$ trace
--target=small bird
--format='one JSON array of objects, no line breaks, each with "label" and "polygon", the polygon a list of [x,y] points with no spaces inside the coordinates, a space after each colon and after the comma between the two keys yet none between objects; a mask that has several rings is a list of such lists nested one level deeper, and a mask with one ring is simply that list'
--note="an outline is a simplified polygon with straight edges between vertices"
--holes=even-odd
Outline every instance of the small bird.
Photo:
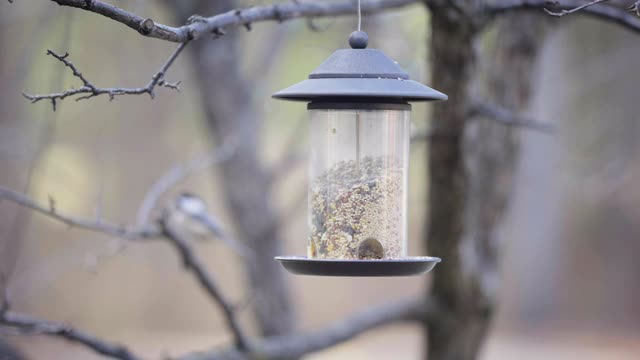
[{"label": "small bird", "polygon": [[174,211],[172,211],[169,221],[179,230],[194,238],[203,239],[210,237],[212,235],[216,238],[221,240],[235,252],[244,257],[251,257],[252,251],[245,245],[235,240],[226,233],[220,223],[209,212],[203,199],[191,193],[181,193],[175,201]]}]

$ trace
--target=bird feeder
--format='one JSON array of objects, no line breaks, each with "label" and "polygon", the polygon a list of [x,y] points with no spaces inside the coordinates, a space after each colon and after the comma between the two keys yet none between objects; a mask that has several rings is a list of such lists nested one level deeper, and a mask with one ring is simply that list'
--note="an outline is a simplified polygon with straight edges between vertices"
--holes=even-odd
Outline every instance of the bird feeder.
[{"label": "bird feeder", "polygon": [[275,93],[273,98],[307,102],[310,116],[310,154],[308,202],[308,217],[309,233],[306,256],[286,256],[276,257],[289,271],[298,274],[343,276],[397,276],[419,274],[431,270],[440,259],[432,257],[407,257],[407,204],[411,102],[422,101],[447,100],[446,95],[415,81],[396,63],[379,50],[367,49],[368,37],[364,31],[354,31],[349,38],[350,49],[339,49],[309,75],[308,79]]}]

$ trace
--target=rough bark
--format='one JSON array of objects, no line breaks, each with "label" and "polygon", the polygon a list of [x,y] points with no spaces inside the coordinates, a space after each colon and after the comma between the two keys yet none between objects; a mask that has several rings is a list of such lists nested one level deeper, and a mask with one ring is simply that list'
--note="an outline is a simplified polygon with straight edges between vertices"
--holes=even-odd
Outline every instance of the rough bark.
[{"label": "rough bark", "polygon": [[[434,140],[429,145],[429,218],[426,241],[429,253],[443,258],[443,262],[435,273],[431,294],[442,311],[426,320],[428,349],[427,358],[431,360],[464,360],[477,358],[482,344],[487,334],[496,304],[496,293],[498,285],[499,245],[498,229],[507,207],[512,185],[512,177],[517,159],[517,128],[503,126],[494,122],[470,121],[468,109],[471,103],[472,75],[479,73],[473,49],[473,40],[479,35],[476,30],[448,12],[433,6],[431,52],[433,56],[432,83],[435,88],[448,94],[449,101],[434,106],[433,123]],[[487,70],[482,93],[497,104],[520,111],[526,106],[531,90],[531,77],[534,59],[542,40],[541,25],[533,22],[532,15],[522,15],[499,24],[495,41],[494,58]],[[529,26],[521,26],[526,20]]]},{"label": "rough bark", "polygon": [[472,277],[462,271],[463,264],[459,251],[464,229],[464,212],[468,189],[468,178],[464,164],[463,141],[466,117],[471,103],[469,94],[471,75],[475,62],[472,45],[474,33],[469,27],[465,27],[447,8],[432,7],[431,33],[432,85],[449,96],[448,102],[434,104],[432,131],[436,135],[430,143],[428,152],[429,184],[429,209],[427,235],[428,253],[444,259],[435,273],[431,294],[441,309],[440,315],[429,317],[426,323],[428,351],[427,358],[433,360],[472,359],[479,345],[478,333],[486,322],[486,315],[477,295],[478,289]]},{"label": "rough bark", "polygon": [[[249,80],[242,77],[240,66],[239,32],[231,32],[219,40],[195,42],[188,47],[193,70],[198,80],[202,102],[212,137],[218,142],[232,137],[240,140],[233,156],[221,166],[220,175],[228,209],[237,229],[238,238],[245,241],[257,254],[255,261],[247,270],[250,285],[255,297],[253,304],[260,332],[266,336],[286,334],[293,328],[293,313],[287,283],[280,265],[273,260],[274,256],[282,254],[277,212],[271,202],[272,193],[269,184],[269,175],[259,157],[261,117],[250,104],[252,94]],[[167,2],[183,16],[194,14],[214,14],[233,9],[235,5],[233,0],[212,1]]]}]

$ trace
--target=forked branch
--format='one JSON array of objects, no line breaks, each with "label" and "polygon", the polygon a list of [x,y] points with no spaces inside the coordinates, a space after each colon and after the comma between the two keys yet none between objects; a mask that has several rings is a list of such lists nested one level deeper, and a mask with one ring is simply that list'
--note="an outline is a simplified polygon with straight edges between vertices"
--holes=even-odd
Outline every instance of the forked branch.
[{"label": "forked branch", "polygon": [[23,93],[23,95],[33,103],[43,100],[47,100],[51,101],[54,112],[56,109],[57,102],[66,98],[78,95],[76,101],[87,99],[101,95],[107,95],[111,101],[117,96],[124,95],[132,95],[149,94],[150,98],[155,98],[155,88],[159,86],[173,89],[179,91],[180,82],[172,83],[166,81],[165,76],[168,70],[188,43],[180,44],[159,70],[154,74],[149,82],[146,86],[138,88],[103,88],[97,87],[86,78],[68,58],[69,54],[60,55],[51,50],[47,50],[47,54],[52,56],[61,62],[72,71],[72,74],[79,79],[83,84],[80,88],[67,90],[62,92],[38,95],[34,95]]},{"label": "forked branch", "polygon": [[11,311],[5,292],[3,292],[3,302],[0,308],[0,328],[9,329],[20,335],[44,335],[56,337],[84,346],[96,353],[116,359],[125,360],[141,360],[142,358],[132,352],[124,346],[103,340],[95,336],[76,329],[68,325],[35,318],[33,317]]},{"label": "forked branch", "polygon": [[[486,5],[485,9],[486,15],[492,18],[498,15],[510,12],[531,9],[537,9],[549,11],[548,9],[550,5],[555,5],[555,12],[561,14],[574,13],[578,11],[574,9],[579,8],[579,13],[597,18],[604,21],[615,23],[627,29],[636,33],[640,33],[640,18],[625,9],[610,5],[601,4],[602,1],[595,1],[591,3],[586,3],[576,0],[562,0],[561,2],[551,3],[547,0],[499,0]],[[635,3],[628,10],[633,11],[635,8]],[[567,12],[562,13],[563,10]]]},{"label": "forked branch", "polygon": [[228,326],[234,336],[235,346],[238,350],[244,352],[249,349],[249,344],[248,339],[241,327],[240,327],[235,309],[232,305],[226,298],[217,284],[196,255],[195,252],[189,244],[188,240],[183,238],[179,231],[173,228],[167,218],[161,220],[164,235],[174,246],[176,250],[181,257],[182,263],[186,270],[192,273],[210,298],[220,307],[225,317]]},{"label": "forked branch", "polygon": [[[299,357],[306,354],[319,351],[348,340],[366,331],[391,323],[403,321],[416,321],[437,312],[432,302],[418,299],[393,303],[371,308],[330,325],[323,329],[314,332],[262,339],[251,341],[242,329],[237,318],[237,310],[225,296],[196,254],[190,243],[163,218],[160,221],[160,228],[148,232],[126,231],[119,227],[99,220],[95,221],[73,217],[58,212],[53,201],[46,207],[38,204],[24,195],[0,186],[0,199],[5,199],[41,213],[65,224],[95,231],[128,238],[142,238],[150,236],[167,239],[175,248],[187,270],[194,275],[198,282],[208,295],[221,309],[235,340],[234,345],[226,349],[196,354],[189,354],[178,358],[184,360],[230,358],[238,359],[269,358],[274,359]],[[8,300],[4,297],[0,307],[0,324],[3,328],[12,330],[19,334],[35,334],[59,337],[82,345],[98,353],[112,358],[126,360],[136,360],[141,359],[123,346],[108,342],[64,324],[47,321],[10,311]]]},{"label": "forked branch", "polygon": [[[547,14],[554,16],[559,17],[577,12],[593,5],[604,2],[609,0],[594,0],[576,7],[568,9],[560,9],[560,11],[552,11],[545,7],[544,10]],[[554,3],[553,5],[558,5],[558,3]]]},{"label": "forked branch", "polygon": [[[87,99],[101,95],[108,95],[111,100],[120,95],[132,95],[149,94],[153,99],[155,87],[161,86],[179,90],[179,83],[170,83],[165,80],[165,73],[188,42],[212,34],[214,39],[224,35],[226,28],[242,26],[251,31],[251,23],[262,21],[281,21],[303,17],[310,18],[354,14],[357,4],[350,0],[327,2],[294,2],[232,10],[228,12],[209,17],[195,15],[191,16],[187,24],[179,27],[173,27],[157,23],[149,18],[145,18],[104,2],[96,0],[51,0],[62,6],[74,7],[96,13],[128,26],[145,36],[182,43],[146,86],[138,88],[100,88],[94,85],[67,59],[68,54],[59,55],[48,49],[47,53],[65,64],[83,83],[82,87],[61,92],[40,95],[22,94],[33,103],[49,99],[55,112],[57,102],[68,97],[78,96],[76,100]],[[419,2],[418,0],[370,0],[362,3],[362,12],[369,13]]]},{"label": "forked branch", "polygon": [[158,238],[161,234],[158,228],[147,224],[143,225],[138,228],[131,229],[123,225],[119,225],[99,218],[95,219],[83,218],[63,213],[58,210],[54,199],[50,197],[48,206],[41,205],[26,195],[12,190],[0,185],[0,200],[7,200],[30,209],[73,228],[78,228],[93,231],[128,240]]},{"label": "forked branch", "polygon": [[[98,0],[52,0],[60,5],[78,8],[102,15],[127,26],[146,36],[173,42],[185,42],[207,36],[214,35],[218,36],[223,35],[225,28],[241,26],[251,30],[251,23],[266,21],[276,21],[280,22],[291,19],[303,17],[322,17],[355,14],[356,2],[351,0],[345,0],[328,2],[318,1],[310,1],[306,2],[296,1],[271,5],[232,10],[222,14],[206,17],[196,15],[192,16],[188,24],[178,27],[174,27],[157,23],[151,19],[143,17]],[[369,13],[381,10],[400,7],[410,4],[419,2],[419,0],[371,0],[362,2],[362,13]]]}]

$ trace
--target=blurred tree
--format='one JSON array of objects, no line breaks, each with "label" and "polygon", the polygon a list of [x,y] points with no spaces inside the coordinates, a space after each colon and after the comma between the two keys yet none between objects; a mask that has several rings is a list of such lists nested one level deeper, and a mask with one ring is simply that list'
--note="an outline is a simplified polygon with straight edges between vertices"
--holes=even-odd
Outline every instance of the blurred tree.
[{"label": "blurred tree", "polygon": [[479,35],[471,24],[460,25],[460,20],[447,14],[448,10],[434,7],[432,24],[433,85],[451,96],[447,104],[435,104],[433,132],[443,136],[432,141],[429,153],[430,189],[429,221],[425,233],[425,241],[430,253],[442,255],[445,260],[434,274],[434,284],[430,292],[440,306],[438,315],[426,320],[426,331],[430,359],[470,359],[476,356],[488,331],[492,315],[496,309],[499,283],[500,246],[499,229],[506,209],[513,184],[513,175],[518,155],[517,129],[485,120],[490,114],[478,114],[477,96],[497,105],[517,111],[525,110],[532,90],[531,76],[537,52],[544,39],[544,21],[537,15],[511,15],[499,20],[485,40],[486,45],[479,61],[473,49],[475,37]]},{"label": "blurred tree", "polygon": [[[636,160],[640,149],[638,141],[638,122],[633,107],[635,96],[633,90],[638,78],[625,71],[640,54],[639,49],[631,45],[637,36],[613,25],[580,18],[555,31],[547,46],[541,65],[548,70],[540,76],[538,102],[545,105],[540,116],[555,120],[557,130],[552,138],[544,140],[534,137],[529,142],[529,156],[523,159],[524,167],[535,170],[534,178],[525,189],[534,194],[546,190],[540,200],[527,199],[529,216],[535,216],[539,224],[523,228],[524,253],[534,251],[534,259],[545,258],[549,265],[522,278],[517,290],[521,299],[517,310],[529,326],[569,329],[590,330],[608,328],[609,332],[635,330],[640,323],[640,284],[635,279],[640,270],[640,264],[635,259],[640,251],[638,216],[638,168]],[[545,225],[544,233],[535,231],[541,224]],[[549,154],[559,154],[549,160]],[[561,77],[561,81],[547,81]],[[538,179],[545,179],[543,186]]]},{"label": "blurred tree", "polygon": [[[294,316],[293,305],[290,300],[289,289],[280,266],[272,258],[283,253],[279,217],[271,201],[274,197],[270,183],[270,174],[260,157],[260,135],[264,117],[252,103],[251,86],[252,79],[246,79],[243,75],[238,32],[232,32],[217,41],[196,42],[189,48],[193,71],[198,79],[202,105],[212,137],[218,144],[229,138],[240,139],[232,157],[222,165],[221,177],[228,208],[233,219],[239,236],[259,255],[247,270],[251,292],[253,292],[255,313],[261,333],[266,336],[288,333],[293,329]],[[236,5],[234,0],[208,1],[191,1],[166,1],[178,23],[184,23],[192,14],[217,14],[233,9]],[[269,51],[278,52],[275,47]],[[268,67],[260,70],[268,72]]]}]

